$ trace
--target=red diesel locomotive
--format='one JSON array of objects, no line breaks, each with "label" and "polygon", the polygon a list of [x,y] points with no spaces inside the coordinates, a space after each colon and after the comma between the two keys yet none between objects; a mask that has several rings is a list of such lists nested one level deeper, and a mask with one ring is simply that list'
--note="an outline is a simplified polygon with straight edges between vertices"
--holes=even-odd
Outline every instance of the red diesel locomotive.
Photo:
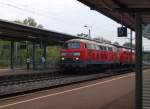
[{"label": "red diesel locomotive", "polygon": [[119,46],[117,46],[109,44],[104,44],[99,42],[87,40],[85,39],[74,39],[67,41],[63,46],[63,47],[61,50],[61,64],[62,68],[66,69],[81,68],[88,68],[92,66],[98,66],[103,68],[112,67],[117,67],[130,66],[134,65],[134,53],[131,53],[129,49]]}]

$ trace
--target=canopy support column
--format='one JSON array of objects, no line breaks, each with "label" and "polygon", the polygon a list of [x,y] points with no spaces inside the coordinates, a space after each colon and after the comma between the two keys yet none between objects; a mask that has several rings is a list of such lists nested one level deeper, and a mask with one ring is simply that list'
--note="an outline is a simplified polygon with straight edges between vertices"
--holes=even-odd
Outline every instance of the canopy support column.
[{"label": "canopy support column", "polygon": [[11,41],[11,51],[10,49],[11,53],[11,63],[10,61],[11,66],[10,64],[11,69],[14,69],[14,41]]},{"label": "canopy support column", "polygon": [[130,44],[131,50],[131,54],[132,52],[132,48],[133,50],[132,43],[132,39],[133,41],[132,36],[132,30],[130,30],[130,38],[131,46]]},{"label": "canopy support column", "polygon": [[135,15],[136,25],[136,67],[135,65],[136,69],[135,67],[136,73],[136,90],[135,88],[136,93],[135,98],[136,96],[136,109],[142,109],[143,104],[142,103],[142,89],[143,91],[142,86],[142,22],[141,13],[137,12]]},{"label": "canopy support column", "polygon": [[33,70],[37,69],[35,67],[35,43],[33,41],[32,52],[32,64]]},{"label": "canopy support column", "polygon": [[44,68],[46,68],[46,50],[47,46],[45,41],[44,44],[43,53],[43,57],[45,58]]}]

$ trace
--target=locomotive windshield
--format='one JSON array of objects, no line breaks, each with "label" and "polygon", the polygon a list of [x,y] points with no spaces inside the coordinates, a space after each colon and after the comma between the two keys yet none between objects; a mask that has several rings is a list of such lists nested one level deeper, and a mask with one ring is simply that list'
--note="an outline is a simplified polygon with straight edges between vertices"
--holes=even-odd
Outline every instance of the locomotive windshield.
[{"label": "locomotive windshield", "polygon": [[66,48],[80,48],[80,43],[78,42],[68,42],[66,43],[65,43],[63,47]]}]

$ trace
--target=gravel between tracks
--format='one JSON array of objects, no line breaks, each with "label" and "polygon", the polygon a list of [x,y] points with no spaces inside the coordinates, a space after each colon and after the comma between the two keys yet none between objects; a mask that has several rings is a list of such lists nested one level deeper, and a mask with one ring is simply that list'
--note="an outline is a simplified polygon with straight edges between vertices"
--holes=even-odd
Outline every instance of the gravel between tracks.
[{"label": "gravel between tracks", "polygon": [[[102,73],[88,74],[83,75],[79,74],[75,75],[76,74],[72,75],[68,75],[66,74],[63,76],[52,78],[47,78],[43,79],[39,80],[41,79],[35,81],[21,82],[16,84],[6,85],[1,85],[0,88],[0,96],[2,96],[16,93],[28,91],[33,90],[39,89],[52,87],[54,86],[58,86],[74,83],[84,81],[95,79],[106,77],[114,75],[113,73],[108,73],[104,72],[106,73]],[[120,73],[116,73],[115,75],[118,74]]]}]

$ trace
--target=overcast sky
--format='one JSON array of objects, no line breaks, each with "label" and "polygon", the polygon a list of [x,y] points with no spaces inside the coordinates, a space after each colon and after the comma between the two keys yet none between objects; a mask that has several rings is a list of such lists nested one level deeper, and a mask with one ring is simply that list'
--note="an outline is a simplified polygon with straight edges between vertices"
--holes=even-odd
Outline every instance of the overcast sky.
[{"label": "overcast sky", "polygon": [[100,36],[110,40],[113,42],[117,41],[122,44],[125,42],[129,41],[129,39],[121,38],[117,38],[117,27],[121,26],[118,24],[114,21],[97,12],[92,10],[88,7],[82,4],[76,0],[4,0],[0,0],[0,19],[3,19],[11,21],[18,19],[23,19],[29,17],[30,17],[34,18],[37,22],[41,24],[47,29],[71,34],[75,35],[79,33],[88,33],[88,30],[83,25],[87,25],[91,26],[91,31],[92,37],[95,37]]}]

